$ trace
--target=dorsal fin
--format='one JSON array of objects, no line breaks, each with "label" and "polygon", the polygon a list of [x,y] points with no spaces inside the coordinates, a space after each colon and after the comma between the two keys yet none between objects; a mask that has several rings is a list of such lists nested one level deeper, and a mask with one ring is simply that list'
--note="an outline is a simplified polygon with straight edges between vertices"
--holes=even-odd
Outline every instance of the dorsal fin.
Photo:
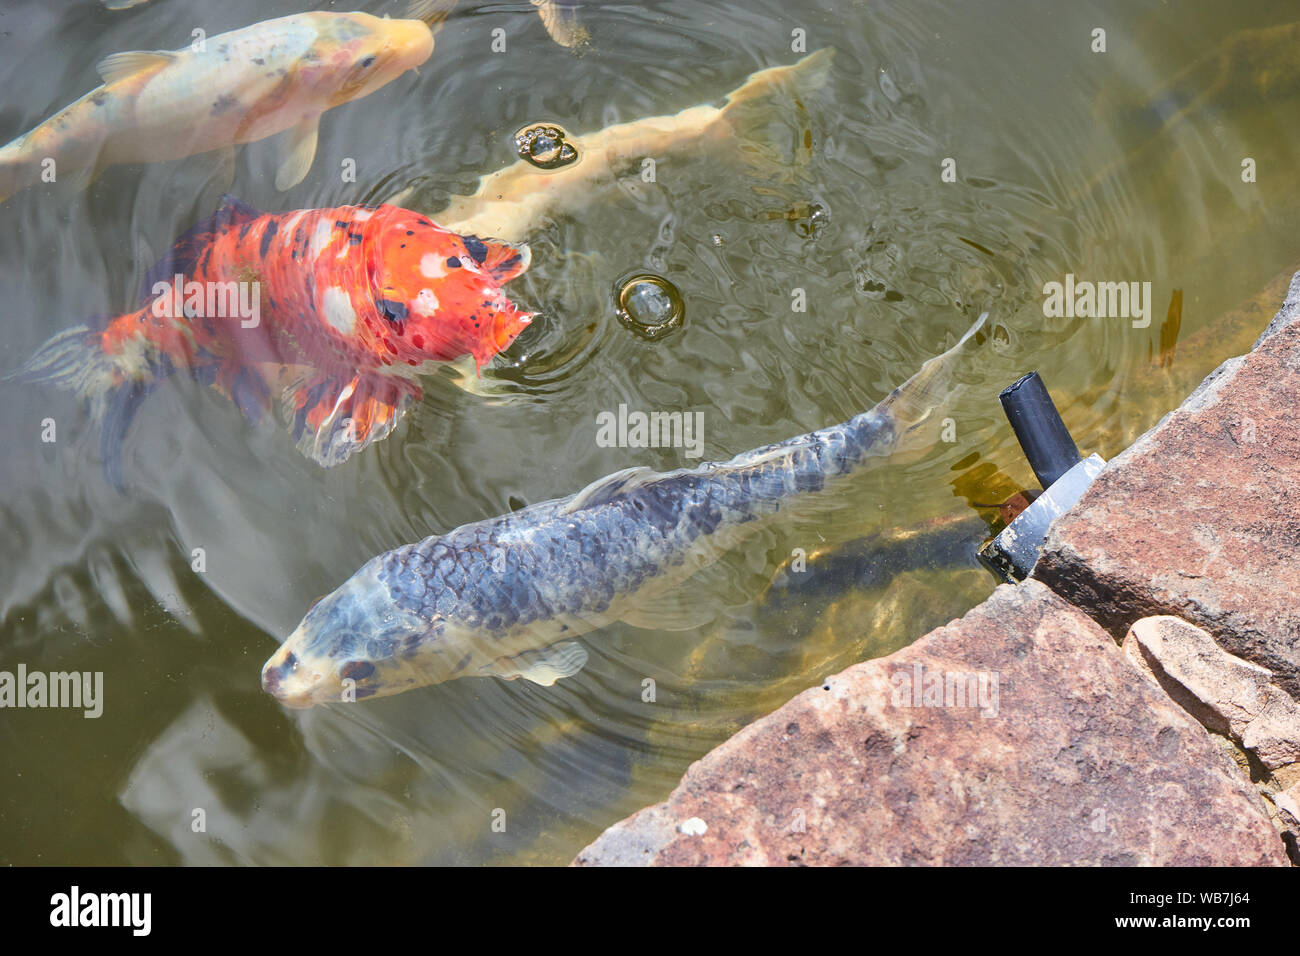
[{"label": "dorsal fin", "polygon": [[639,466],[618,471],[595,481],[574,495],[572,499],[559,513],[568,514],[607,502],[617,494],[626,491],[659,477],[660,474],[645,466]]},{"label": "dorsal fin", "polygon": [[211,241],[213,235],[230,226],[257,219],[263,215],[260,211],[229,194],[222,194],[215,214],[196,224],[179,237],[161,258],[147,269],[142,280],[140,295],[141,305],[151,301],[155,284],[159,282],[171,282],[175,274],[190,275],[199,256]]},{"label": "dorsal fin", "polygon": [[175,59],[175,54],[164,51],[127,51],[108,55],[97,63],[96,69],[105,84],[110,84],[143,72],[160,68]]},{"label": "dorsal fin", "polygon": [[238,223],[256,219],[264,215],[261,211],[247,203],[230,194],[226,193],[221,196],[213,219],[224,224]]}]

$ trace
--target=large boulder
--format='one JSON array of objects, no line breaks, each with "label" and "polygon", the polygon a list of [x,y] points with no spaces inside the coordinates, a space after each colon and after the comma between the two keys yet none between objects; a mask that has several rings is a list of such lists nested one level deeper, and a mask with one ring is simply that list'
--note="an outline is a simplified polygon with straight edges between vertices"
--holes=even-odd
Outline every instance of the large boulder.
[{"label": "large boulder", "polygon": [[1287,860],[1260,798],[1209,734],[1131,663],[1104,630],[1038,582],[1002,587],[983,605],[894,654],[853,666],[751,725],[693,765],[669,799],[614,825],[579,855],[578,865],[681,864],[956,864],[1285,865]]},{"label": "large boulder", "polygon": [[1300,429],[1296,423],[1300,388],[1300,274],[1292,282],[1285,303],[1252,352],[1224,363],[1178,408],[1109,464],[1074,509],[1053,525],[1033,575],[1103,624],[1118,641],[1137,618],[1172,614],[1205,628],[1223,650],[1271,671],[1276,685],[1300,700],[1300,510]]}]

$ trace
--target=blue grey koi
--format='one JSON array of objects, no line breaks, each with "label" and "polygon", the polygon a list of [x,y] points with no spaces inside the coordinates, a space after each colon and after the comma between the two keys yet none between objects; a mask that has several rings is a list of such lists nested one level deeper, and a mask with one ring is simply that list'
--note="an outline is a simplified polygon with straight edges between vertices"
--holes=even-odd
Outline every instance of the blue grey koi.
[{"label": "blue grey koi", "polygon": [[952,395],[952,370],[964,345],[976,338],[987,317],[983,315],[953,348],[934,358],[874,408],[840,424],[742,454],[733,459],[665,473],[635,467],[600,479],[576,494],[469,524],[374,557],[335,591],[318,601],[262,669],[262,688],[291,708],[377,697],[468,676],[522,677],[544,686],[575,673],[587,662],[587,651],[573,638],[618,620],[644,627],[673,626],[660,618],[660,598],[733,548],[764,519],[828,490],[833,483],[900,449],[929,446],[939,434],[934,411]]}]

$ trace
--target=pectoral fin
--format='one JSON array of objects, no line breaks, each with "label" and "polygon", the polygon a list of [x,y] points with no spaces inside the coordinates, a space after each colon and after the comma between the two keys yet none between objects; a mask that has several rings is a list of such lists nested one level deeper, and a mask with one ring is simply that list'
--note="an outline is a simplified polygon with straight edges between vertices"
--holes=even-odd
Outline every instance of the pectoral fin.
[{"label": "pectoral fin", "polygon": [[324,376],[317,376],[291,386],[285,393],[283,405],[296,446],[303,454],[324,467],[339,465],[357,452],[388,435],[406,411],[421,395],[419,387],[405,380],[375,379],[357,376],[345,381]]},{"label": "pectoral fin", "polygon": [[76,169],[67,177],[66,182],[69,188],[76,192],[85,191],[97,179],[102,169],[97,157],[94,162]]},{"label": "pectoral fin", "polygon": [[310,170],[316,154],[320,116],[316,115],[302,121],[287,133],[287,152],[277,171],[275,183],[277,190],[285,191],[300,183]]},{"label": "pectoral fin", "polygon": [[[737,589],[737,585],[728,579],[728,570],[718,563],[699,571],[687,581],[660,595],[648,599],[639,607],[620,611],[619,620],[633,627],[654,631],[677,632],[693,630],[711,623],[716,620]],[[743,592],[738,601],[744,601]]]},{"label": "pectoral fin", "polygon": [[492,670],[496,675],[511,680],[520,677],[543,686],[552,686],[556,680],[574,675],[588,662],[589,654],[581,644],[571,641],[565,641],[541,650],[528,651],[496,663]]},{"label": "pectoral fin", "polygon": [[163,51],[127,51],[108,55],[97,64],[96,69],[105,84],[110,84],[147,71],[156,70],[171,63],[176,58],[174,53]]}]

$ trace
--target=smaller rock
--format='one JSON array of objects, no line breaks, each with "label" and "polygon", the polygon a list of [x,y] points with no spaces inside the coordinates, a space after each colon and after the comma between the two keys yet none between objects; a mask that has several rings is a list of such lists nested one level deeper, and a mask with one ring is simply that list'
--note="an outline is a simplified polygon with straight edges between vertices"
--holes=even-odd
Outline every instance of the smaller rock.
[{"label": "smaller rock", "polygon": [[1300,761],[1300,704],[1272,684],[1272,674],[1267,669],[1223,651],[1207,631],[1176,617],[1163,615],[1144,618],[1132,624],[1123,645],[1130,658],[1167,691],[1170,697],[1211,731],[1229,736],[1246,749],[1252,751],[1270,771]]}]

